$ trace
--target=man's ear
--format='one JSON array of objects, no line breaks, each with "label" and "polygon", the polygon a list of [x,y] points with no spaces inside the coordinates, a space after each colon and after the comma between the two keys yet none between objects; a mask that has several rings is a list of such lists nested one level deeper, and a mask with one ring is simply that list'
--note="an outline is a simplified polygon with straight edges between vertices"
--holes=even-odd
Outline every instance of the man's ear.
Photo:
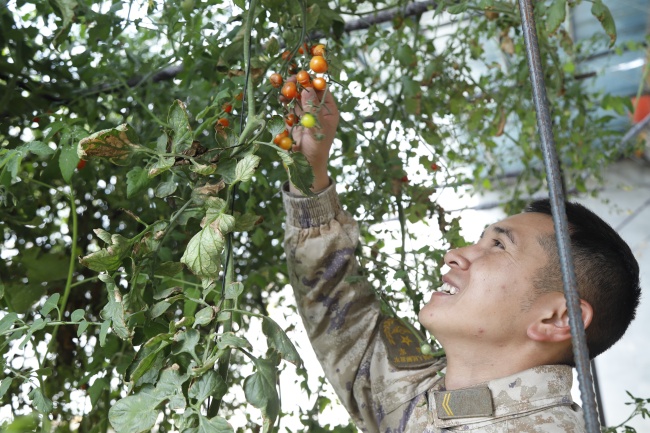
[{"label": "man's ear", "polygon": [[[544,299],[537,299],[541,303],[536,309],[539,313],[534,322],[530,324],[527,330],[527,334],[530,339],[541,342],[561,342],[571,339],[571,331],[569,323],[568,310],[563,292],[552,292],[541,296]],[[580,299],[580,305],[583,324],[586,330],[593,318],[593,308],[589,303],[584,300]]]}]

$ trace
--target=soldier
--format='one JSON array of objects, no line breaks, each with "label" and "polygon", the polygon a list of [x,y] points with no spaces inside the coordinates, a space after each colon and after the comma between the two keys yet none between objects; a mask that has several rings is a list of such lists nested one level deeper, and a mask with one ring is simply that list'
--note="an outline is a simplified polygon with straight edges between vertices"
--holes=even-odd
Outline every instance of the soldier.
[{"label": "soldier", "polygon": [[[316,196],[304,197],[293,185],[284,185],[283,198],[287,215],[285,242],[290,278],[305,327],[326,375],[359,429],[365,432],[440,432],[445,431],[516,432],[584,432],[582,410],[571,400],[572,364],[571,336],[549,201],[533,202],[524,212],[489,226],[476,244],[449,251],[444,258],[450,270],[442,277],[443,285],[420,310],[419,321],[444,347],[446,356],[437,358],[421,353],[417,341],[398,321],[382,316],[379,303],[367,281],[346,278],[359,274],[354,252],[360,237],[356,222],[343,210],[327,171],[328,157],[339,120],[338,110],[330,92],[303,91],[302,106],[324,104],[318,115],[322,130],[317,134],[305,128],[294,129],[295,150],[303,152],[313,167],[315,178],[312,189]],[[592,359],[621,338],[635,314],[640,294],[638,265],[628,246],[605,222],[581,205],[566,203],[583,320]]]}]

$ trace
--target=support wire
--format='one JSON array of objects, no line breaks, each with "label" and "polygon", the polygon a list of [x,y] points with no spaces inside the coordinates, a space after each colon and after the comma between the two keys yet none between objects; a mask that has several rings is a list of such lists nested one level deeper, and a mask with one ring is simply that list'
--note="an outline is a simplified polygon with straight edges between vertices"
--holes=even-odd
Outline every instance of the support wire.
[{"label": "support wire", "polygon": [[535,108],[549,191],[549,195],[560,261],[571,330],[574,359],[577,371],[587,433],[600,433],[599,422],[584,326],[582,320],[580,301],[577,290],[576,276],[570,249],[570,242],[562,182],[552,129],[552,124],[546,91],[532,3],[531,0],[518,0],[519,5]]}]

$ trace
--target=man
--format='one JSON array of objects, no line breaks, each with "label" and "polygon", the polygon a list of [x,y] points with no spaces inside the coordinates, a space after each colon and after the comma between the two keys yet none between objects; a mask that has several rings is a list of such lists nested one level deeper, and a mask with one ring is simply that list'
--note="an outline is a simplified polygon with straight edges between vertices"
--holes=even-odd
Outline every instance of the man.
[{"label": "man", "polygon": [[[303,152],[314,169],[313,197],[305,197],[291,185],[283,189],[287,218],[285,243],[291,280],[305,327],[326,374],[359,429],[366,432],[435,432],[458,431],[493,432],[584,432],[582,410],[571,401],[572,371],[571,336],[552,221],[548,201],[533,202],[526,211],[489,226],[476,244],[447,252],[445,262],[451,270],[442,277],[443,285],[420,311],[419,321],[444,347],[446,356],[438,359],[421,353],[415,338],[393,319],[382,316],[379,304],[367,282],[347,278],[358,274],[358,264],[353,255],[360,235],[356,224],[341,206],[327,172],[328,156],[340,116],[330,92],[302,91],[303,107],[319,106],[318,115],[322,130],[317,134],[304,128],[294,129],[295,150]],[[608,348],[622,336],[634,316],[640,297],[638,265],[629,248],[608,224],[580,205],[566,204],[581,301],[580,306],[592,358]]]}]

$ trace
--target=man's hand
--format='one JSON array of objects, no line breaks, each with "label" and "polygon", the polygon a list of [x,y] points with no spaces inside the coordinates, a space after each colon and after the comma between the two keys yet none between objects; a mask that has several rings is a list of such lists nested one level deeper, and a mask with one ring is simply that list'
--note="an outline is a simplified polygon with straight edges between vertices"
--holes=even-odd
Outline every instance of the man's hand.
[{"label": "man's hand", "polygon": [[[336,132],[339,120],[339,112],[335,101],[328,88],[322,91],[317,91],[312,88],[302,90],[300,106],[297,104],[295,110],[297,115],[301,116],[308,111],[317,117],[319,127],[307,128],[297,124],[291,131],[295,144],[292,149],[303,153],[313,169],[315,178],[312,187],[312,192],[318,192],[329,186],[328,164],[329,154]],[[291,193],[301,194],[299,190],[290,184]]]}]

